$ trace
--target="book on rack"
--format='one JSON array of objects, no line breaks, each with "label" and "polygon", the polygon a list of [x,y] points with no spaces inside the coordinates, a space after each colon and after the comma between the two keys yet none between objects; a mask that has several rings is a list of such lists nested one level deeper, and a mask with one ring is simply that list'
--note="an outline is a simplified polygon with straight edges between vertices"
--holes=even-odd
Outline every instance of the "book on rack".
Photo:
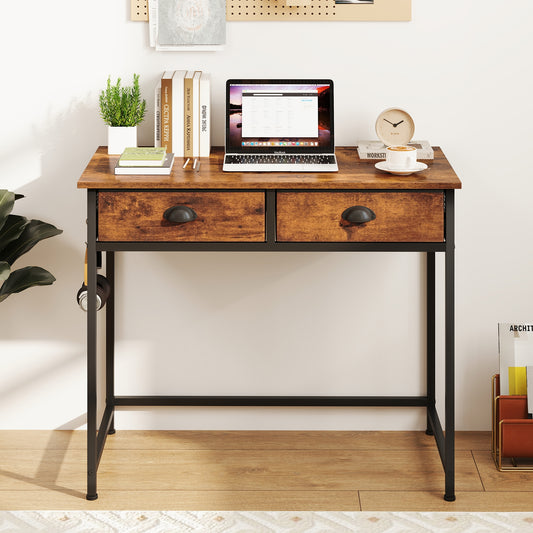
[{"label": "book on rack", "polygon": [[182,126],[184,119],[184,107],[183,103],[184,99],[184,79],[187,72],[186,70],[175,70],[172,79],[172,96],[173,100],[172,111],[172,123],[176,126],[173,128],[172,139],[172,152],[178,157],[184,157],[184,135]]},{"label": "book on rack", "polygon": [[155,98],[154,107],[154,147],[161,147],[161,81],[160,79],[157,85],[156,85],[154,97]]},{"label": "book on rack", "polygon": [[[380,141],[370,141],[365,140],[357,142],[357,148],[360,159],[371,159],[373,160],[386,159],[386,145]],[[434,152],[428,140],[417,140],[415,141],[410,141],[407,145],[417,148],[417,160],[430,160],[434,159]]]},{"label": "book on rack", "polygon": [[200,92],[199,113],[200,117],[199,134],[199,157],[209,157],[211,145],[210,136],[211,109],[210,94],[210,74],[203,71],[200,80]]},{"label": "book on rack", "polygon": [[200,139],[199,135],[200,131],[200,80],[202,73],[201,71],[195,71],[193,76],[192,85],[192,128],[191,132],[192,142],[192,157],[199,157],[199,145]]},{"label": "book on rack", "polygon": [[184,79],[184,122],[183,126],[184,136],[184,157],[193,157],[193,114],[193,83],[194,71],[188,71]]},{"label": "book on rack", "polygon": [[166,153],[163,164],[158,166],[149,165],[145,166],[141,165],[137,166],[122,166],[117,163],[114,173],[117,175],[169,175],[173,166],[174,158],[174,153]]},{"label": "book on rack", "polygon": [[500,393],[503,395],[527,395],[527,372],[526,367],[533,366],[533,323],[528,323],[517,324],[515,323],[498,323],[498,340],[500,364]]},{"label": "book on rack", "polygon": [[173,131],[172,122],[172,81],[173,71],[165,71],[161,79],[161,146],[166,147],[168,153],[172,152],[172,129]]},{"label": "book on rack", "polygon": [[176,157],[209,157],[211,145],[210,135],[211,123],[210,75],[206,72],[189,70],[176,70],[174,71],[165,71],[160,81],[161,88],[156,87],[155,91],[154,112],[154,146],[165,146],[168,152],[174,153]]},{"label": "book on rack", "polygon": [[119,166],[127,166],[131,167],[134,166],[161,166],[164,162],[166,154],[166,149],[163,147],[128,147],[125,148],[118,161]]}]

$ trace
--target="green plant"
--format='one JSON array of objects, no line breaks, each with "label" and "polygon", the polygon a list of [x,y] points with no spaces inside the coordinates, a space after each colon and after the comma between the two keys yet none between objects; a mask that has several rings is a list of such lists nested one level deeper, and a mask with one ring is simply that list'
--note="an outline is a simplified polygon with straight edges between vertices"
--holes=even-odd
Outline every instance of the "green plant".
[{"label": "green plant", "polygon": [[111,78],[108,77],[106,89],[101,92],[99,99],[101,113],[101,117],[107,125],[115,127],[130,127],[138,125],[144,118],[146,107],[146,100],[141,99],[139,84],[139,75],[133,74],[133,86],[121,87],[121,78],[118,79],[115,85],[111,85]]},{"label": "green plant", "polygon": [[41,240],[60,234],[61,230],[50,224],[35,219],[29,220],[22,216],[11,214],[15,200],[24,197],[5,190],[0,190],[0,302],[4,300],[11,294],[20,292],[30,287],[38,285],[50,285],[55,281],[55,277],[45,269],[35,266],[29,266],[14,270],[10,269],[14,262],[22,255],[27,252]]}]

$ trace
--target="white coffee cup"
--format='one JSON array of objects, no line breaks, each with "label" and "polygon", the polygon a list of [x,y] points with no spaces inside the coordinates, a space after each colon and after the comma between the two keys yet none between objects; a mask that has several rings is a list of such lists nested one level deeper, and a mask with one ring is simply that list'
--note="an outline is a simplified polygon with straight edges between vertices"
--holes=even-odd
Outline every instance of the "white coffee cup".
[{"label": "white coffee cup", "polygon": [[416,167],[417,157],[417,150],[414,146],[398,145],[396,146],[388,146],[386,150],[386,161],[388,168],[394,170],[413,169]]}]

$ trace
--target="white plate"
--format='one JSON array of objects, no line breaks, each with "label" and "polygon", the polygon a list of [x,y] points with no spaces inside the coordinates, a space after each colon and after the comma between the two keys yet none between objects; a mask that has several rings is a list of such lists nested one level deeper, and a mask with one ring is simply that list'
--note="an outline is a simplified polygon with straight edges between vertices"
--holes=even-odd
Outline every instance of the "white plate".
[{"label": "white plate", "polygon": [[382,170],[396,175],[409,175],[413,173],[419,172],[428,168],[427,164],[421,162],[417,162],[415,168],[409,169],[390,169],[387,165],[386,161],[381,161],[375,164],[376,169]]}]

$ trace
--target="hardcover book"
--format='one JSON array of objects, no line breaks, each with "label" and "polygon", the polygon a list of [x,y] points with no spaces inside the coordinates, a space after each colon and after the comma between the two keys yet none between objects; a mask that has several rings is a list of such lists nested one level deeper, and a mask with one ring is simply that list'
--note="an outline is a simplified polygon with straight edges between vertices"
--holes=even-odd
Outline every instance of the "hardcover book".
[{"label": "hardcover book", "polygon": [[154,95],[154,147],[161,147],[161,81],[159,81],[155,88]]},{"label": "hardcover book", "polygon": [[173,71],[165,71],[161,79],[161,146],[166,147],[168,153],[172,153],[172,81]]},{"label": "hardcover book", "polygon": [[166,153],[165,159],[162,165],[156,166],[120,166],[117,161],[115,168],[115,175],[169,175],[171,171],[174,160],[174,153]]},{"label": "hardcover book", "polygon": [[200,104],[199,108],[200,114],[199,139],[200,146],[199,151],[200,157],[209,157],[211,145],[210,134],[211,111],[210,94],[210,77],[208,73],[202,71],[202,75],[200,79]]},{"label": "hardcover book", "polygon": [[183,124],[184,142],[184,157],[194,157],[193,152],[193,96],[193,83],[194,71],[188,71],[184,79],[184,99],[183,103],[184,109],[184,120]]},{"label": "hardcover book", "polygon": [[126,166],[130,167],[135,166],[161,166],[164,162],[166,154],[166,149],[163,147],[126,147],[119,159],[118,166]]},{"label": "hardcover book", "polygon": [[172,152],[174,152],[176,156],[181,157],[184,155],[184,135],[183,131],[184,115],[184,78],[187,72],[184,70],[175,70],[172,79],[172,122],[173,126],[172,139]]},{"label": "hardcover book", "polygon": [[[375,160],[386,159],[386,145],[380,141],[370,141],[364,140],[362,141],[358,141],[357,145],[358,152],[360,159],[371,159]],[[409,141],[408,145],[417,148],[417,159],[422,160],[430,160],[434,159],[434,152],[428,140]]]}]

